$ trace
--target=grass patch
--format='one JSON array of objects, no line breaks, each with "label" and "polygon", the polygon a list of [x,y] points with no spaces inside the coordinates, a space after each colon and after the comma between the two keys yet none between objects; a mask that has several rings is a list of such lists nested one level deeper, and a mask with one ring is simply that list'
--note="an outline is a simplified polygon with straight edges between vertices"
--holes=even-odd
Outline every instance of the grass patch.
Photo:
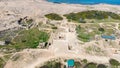
[{"label": "grass patch", "polygon": [[36,28],[32,28],[32,29],[21,31],[23,32],[20,32],[18,36],[14,38],[14,40],[13,41],[16,46],[14,46],[18,49],[19,48],[36,48],[37,47],[39,43],[46,42],[48,41],[49,37],[48,33],[44,32],[45,31],[40,31]]},{"label": "grass patch", "polygon": [[76,27],[76,31],[78,35],[77,35],[79,40],[83,41],[84,42],[88,42],[92,40],[95,40],[95,35],[110,35],[115,34],[115,31],[111,26],[115,24],[111,23],[107,24],[109,25],[103,24],[105,26],[102,27],[98,24],[100,23],[87,23],[85,24],[80,24]]},{"label": "grass patch", "polygon": [[38,28],[31,28],[33,29],[25,30],[24,30],[18,33],[18,35],[13,39],[9,45],[5,46],[0,46],[0,49],[4,51],[1,51],[5,53],[10,53],[22,50],[28,48],[38,48],[36,47],[40,44],[39,43],[47,42],[49,38],[49,33],[48,33],[44,31],[39,31]]},{"label": "grass patch", "polygon": [[[97,30],[94,30],[94,29],[97,29],[92,27],[92,26],[91,27],[87,25],[84,25],[83,24],[76,27],[76,31],[78,35],[77,35],[79,40],[83,41],[83,42],[89,42],[91,38],[93,38],[95,35],[99,33]],[[89,32],[90,29],[95,31]],[[93,28],[93,29],[92,28]]]},{"label": "grass patch", "polygon": [[96,46],[89,46],[85,48],[86,53],[96,55],[100,55],[100,56],[105,54],[104,50],[103,50],[100,48]]},{"label": "grass patch", "polygon": [[90,39],[90,35],[86,33],[80,33],[78,36],[79,40],[83,41],[84,42],[88,42]]},{"label": "grass patch", "polygon": [[79,22],[84,21],[84,19],[95,19],[99,20],[108,19],[114,19],[119,20],[120,18],[120,16],[119,15],[112,12],[100,11],[94,10],[90,10],[92,11],[86,11],[75,13],[65,14],[64,16],[69,20]]},{"label": "grass patch", "polygon": [[63,20],[63,19],[60,15],[53,13],[49,13],[51,14],[46,14],[45,17],[49,18],[47,19],[56,20]]},{"label": "grass patch", "polygon": [[5,62],[1,57],[0,60],[0,68],[4,68]]}]

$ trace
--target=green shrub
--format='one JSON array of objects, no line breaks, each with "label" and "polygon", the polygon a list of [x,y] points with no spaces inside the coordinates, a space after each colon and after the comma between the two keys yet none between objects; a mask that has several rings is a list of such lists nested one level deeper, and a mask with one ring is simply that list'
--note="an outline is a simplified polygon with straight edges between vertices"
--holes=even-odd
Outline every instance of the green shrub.
[{"label": "green shrub", "polygon": [[104,32],[105,31],[104,28],[98,28],[99,31]]},{"label": "green shrub", "polygon": [[100,64],[96,67],[99,68],[107,68],[106,65],[102,64]]},{"label": "green shrub", "polygon": [[88,42],[90,39],[90,35],[88,33],[84,33],[83,28],[82,29],[80,25],[76,27],[76,32],[79,34],[77,36],[79,40],[83,41],[84,42]]},{"label": "green shrub", "polygon": [[63,19],[60,15],[53,13],[49,13],[51,14],[46,14],[45,17],[49,18],[47,19],[56,20],[63,20]]},{"label": "green shrub", "polygon": [[33,19],[30,19],[26,20],[26,22],[29,26],[33,21]]},{"label": "green shrub", "polygon": [[94,63],[89,63],[83,68],[97,68],[96,64],[97,65],[98,64]]},{"label": "green shrub", "polygon": [[5,45],[7,45],[11,43],[11,40],[6,39],[5,41]]},{"label": "green shrub", "polygon": [[[76,21],[77,22],[84,21],[85,23],[84,19],[98,19],[99,20],[106,19],[110,18],[120,20],[120,16],[117,14],[110,12],[102,11],[93,10],[89,11],[85,11],[76,13],[65,14],[64,16],[69,20]],[[82,19],[82,20],[81,21],[81,19]]]},{"label": "green shrub", "polygon": [[83,63],[87,63],[88,62],[87,59],[83,59],[82,61]]},{"label": "green shrub", "polygon": [[110,59],[109,62],[112,66],[120,66],[120,65],[119,61],[118,61],[114,59]]},{"label": "green shrub", "polygon": [[53,26],[52,29],[59,29],[55,26]]},{"label": "green shrub", "polygon": [[86,33],[79,33],[78,37],[81,41],[86,42],[88,42],[90,39],[90,35]]},{"label": "green shrub", "polygon": [[64,65],[64,68],[66,68],[66,65]]},{"label": "green shrub", "polygon": [[60,62],[50,61],[46,63],[44,63],[46,64],[40,67],[41,68],[61,68],[61,64],[62,65]]},{"label": "green shrub", "polygon": [[82,68],[82,64],[79,62],[75,62],[75,68]]}]

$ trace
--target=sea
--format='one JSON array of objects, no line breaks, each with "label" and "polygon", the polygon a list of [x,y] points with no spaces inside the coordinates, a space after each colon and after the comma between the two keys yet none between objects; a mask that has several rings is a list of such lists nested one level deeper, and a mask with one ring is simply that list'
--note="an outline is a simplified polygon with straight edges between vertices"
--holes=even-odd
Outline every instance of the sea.
[{"label": "sea", "polygon": [[88,5],[101,4],[109,4],[116,5],[120,5],[120,0],[48,0],[48,2],[58,3],[62,3],[73,4],[81,4]]}]

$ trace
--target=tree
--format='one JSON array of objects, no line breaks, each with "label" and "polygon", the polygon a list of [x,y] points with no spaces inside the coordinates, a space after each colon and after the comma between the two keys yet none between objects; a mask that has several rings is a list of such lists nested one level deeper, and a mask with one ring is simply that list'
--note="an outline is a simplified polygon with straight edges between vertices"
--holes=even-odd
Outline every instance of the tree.
[{"label": "tree", "polygon": [[99,68],[107,68],[106,65],[102,64],[100,64],[96,67]]},{"label": "tree", "polygon": [[98,28],[99,31],[104,32],[105,31],[104,28]]},{"label": "tree", "polygon": [[10,39],[6,39],[5,42],[6,46],[7,45],[11,43],[11,40]]}]

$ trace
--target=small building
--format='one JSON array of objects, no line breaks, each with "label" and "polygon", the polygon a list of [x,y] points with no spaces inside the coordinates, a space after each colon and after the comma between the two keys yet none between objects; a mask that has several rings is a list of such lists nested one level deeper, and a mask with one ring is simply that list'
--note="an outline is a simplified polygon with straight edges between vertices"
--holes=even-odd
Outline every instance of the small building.
[{"label": "small building", "polygon": [[73,59],[69,59],[67,62],[68,68],[74,68],[74,60]]},{"label": "small building", "polygon": [[117,38],[114,36],[102,35],[101,37],[107,40],[115,40]]}]

